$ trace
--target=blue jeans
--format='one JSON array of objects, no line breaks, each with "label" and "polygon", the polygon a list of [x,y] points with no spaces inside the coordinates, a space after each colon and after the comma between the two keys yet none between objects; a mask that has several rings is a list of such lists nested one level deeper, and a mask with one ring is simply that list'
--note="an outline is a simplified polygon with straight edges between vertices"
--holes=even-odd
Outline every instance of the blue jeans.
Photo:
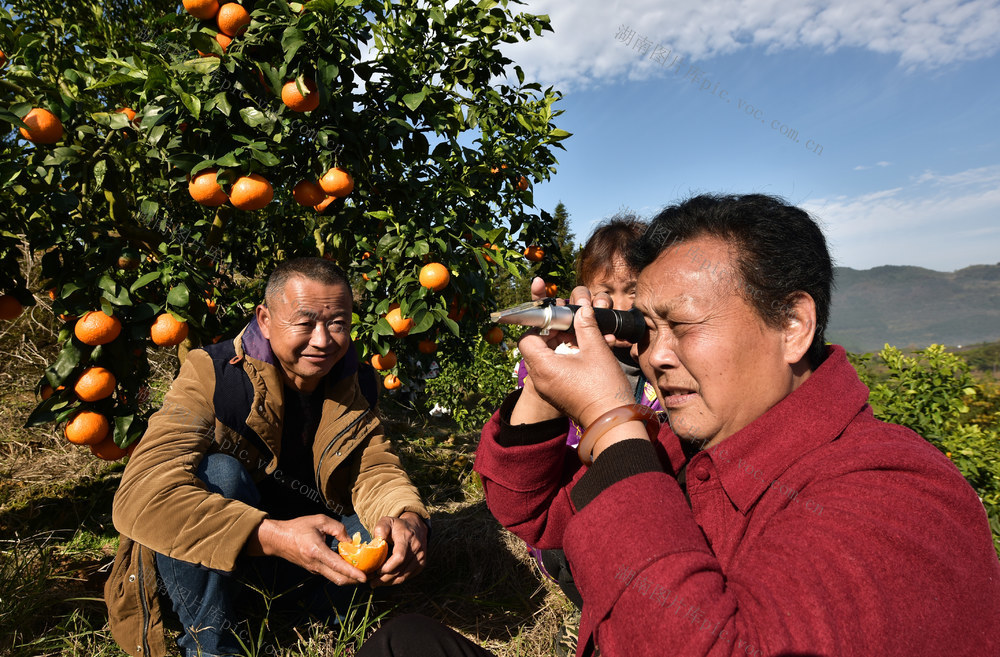
[{"label": "blue jeans", "polygon": [[[239,602],[258,596],[254,588],[266,591],[293,604],[305,615],[311,615],[326,621],[339,622],[354,597],[359,602],[364,594],[359,586],[338,586],[278,557],[240,557],[233,573],[207,569],[201,566],[156,554],[157,571],[166,595],[185,630],[176,642],[188,657],[245,654],[241,641],[246,644],[257,635],[257,629],[240,622]],[[244,466],[237,459],[225,454],[207,454],[198,468],[197,475],[210,491],[255,507],[261,505],[261,496]],[[365,541],[371,538],[356,515],[338,516],[330,515],[345,525],[346,533],[361,532]]]}]

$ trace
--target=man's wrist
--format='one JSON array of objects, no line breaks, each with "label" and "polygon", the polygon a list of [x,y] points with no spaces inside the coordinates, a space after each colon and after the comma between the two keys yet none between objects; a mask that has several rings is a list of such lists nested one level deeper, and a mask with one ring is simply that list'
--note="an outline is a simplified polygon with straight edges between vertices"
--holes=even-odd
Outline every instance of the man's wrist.
[{"label": "man's wrist", "polygon": [[244,547],[244,553],[250,556],[271,556],[272,540],[275,528],[273,519],[265,518],[257,528],[250,534]]}]

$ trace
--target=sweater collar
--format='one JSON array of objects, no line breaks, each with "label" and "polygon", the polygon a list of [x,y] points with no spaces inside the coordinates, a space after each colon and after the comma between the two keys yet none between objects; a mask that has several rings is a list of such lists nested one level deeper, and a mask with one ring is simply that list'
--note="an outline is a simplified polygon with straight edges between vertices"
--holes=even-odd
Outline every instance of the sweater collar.
[{"label": "sweater collar", "polygon": [[776,480],[793,464],[807,453],[837,438],[856,415],[867,406],[869,390],[859,379],[842,346],[831,345],[827,358],[799,387],[754,421],[719,444],[696,455],[690,462],[690,471],[706,459],[710,460],[728,496],[742,512],[746,513]]}]

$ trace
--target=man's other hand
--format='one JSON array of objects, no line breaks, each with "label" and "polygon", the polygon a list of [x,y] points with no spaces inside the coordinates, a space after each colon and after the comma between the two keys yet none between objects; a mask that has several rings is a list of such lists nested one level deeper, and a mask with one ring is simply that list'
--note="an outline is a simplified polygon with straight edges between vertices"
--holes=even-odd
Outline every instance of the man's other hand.
[{"label": "man's other hand", "polygon": [[387,517],[380,518],[372,533],[386,540],[392,546],[390,556],[377,575],[372,577],[371,583],[373,586],[398,584],[421,572],[426,564],[427,558],[427,526],[422,517],[412,512],[404,512],[399,518]]},{"label": "man's other hand", "polygon": [[311,573],[320,575],[340,586],[367,582],[364,572],[351,565],[341,557],[336,549],[331,549],[326,542],[329,535],[340,541],[350,541],[343,524],[325,515],[311,515],[283,521],[266,518],[247,542],[246,553],[252,556],[277,556],[302,567]]}]

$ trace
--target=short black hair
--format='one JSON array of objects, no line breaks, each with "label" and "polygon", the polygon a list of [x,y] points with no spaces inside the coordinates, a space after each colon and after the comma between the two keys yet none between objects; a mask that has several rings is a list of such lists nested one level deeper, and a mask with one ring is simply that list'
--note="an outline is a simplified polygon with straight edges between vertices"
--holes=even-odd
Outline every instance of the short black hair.
[{"label": "short black hair", "polygon": [[778,197],[760,194],[734,195],[707,195],[699,195],[664,209],[655,217],[630,254],[630,265],[640,270],[652,263],[662,252],[674,245],[697,238],[712,237],[725,241],[734,248],[737,282],[743,296],[765,323],[776,328],[784,326],[793,296],[799,292],[809,293],[816,305],[816,330],[807,354],[811,366],[815,368],[825,359],[826,353],[824,332],[828,322],[834,281],[833,264],[822,230],[809,214]]},{"label": "short black hair", "polygon": [[283,262],[269,276],[265,291],[265,306],[282,294],[289,279],[298,276],[327,285],[344,285],[353,299],[353,293],[345,273],[339,266],[332,261],[317,257],[300,257]]},{"label": "short black hair", "polygon": [[647,224],[634,214],[623,212],[615,215],[596,228],[580,252],[577,265],[577,284],[587,286],[600,276],[607,275],[613,271],[616,256],[628,261],[628,256],[637,240],[647,228]]}]

